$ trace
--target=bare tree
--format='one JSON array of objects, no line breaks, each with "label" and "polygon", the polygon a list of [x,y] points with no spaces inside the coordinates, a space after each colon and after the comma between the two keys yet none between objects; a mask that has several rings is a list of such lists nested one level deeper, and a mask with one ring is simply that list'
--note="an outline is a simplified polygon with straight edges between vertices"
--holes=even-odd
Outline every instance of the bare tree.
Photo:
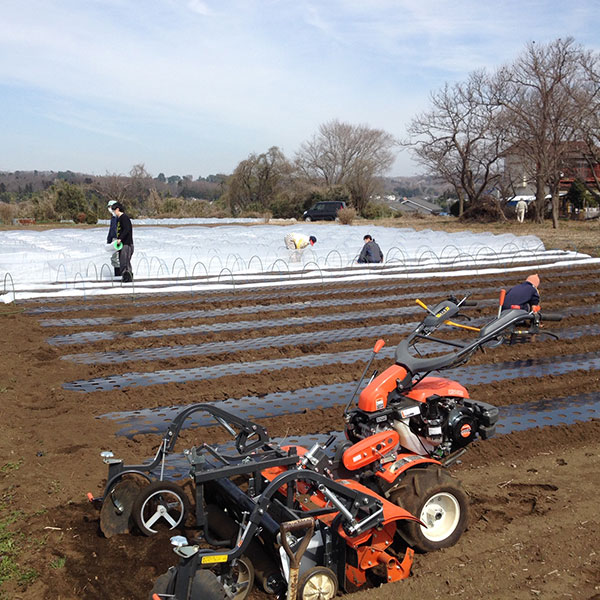
[{"label": "bare tree", "polygon": [[257,155],[253,153],[246,159],[240,162],[227,182],[225,198],[229,205],[232,214],[236,215],[245,210],[265,211],[287,184],[287,180],[291,171],[291,166],[281,151],[276,147],[272,147],[265,153]]},{"label": "bare tree", "polygon": [[495,80],[498,105],[502,107],[508,135],[513,139],[512,153],[518,156],[528,176],[536,183],[535,219],[539,222],[543,222],[547,185],[552,193],[552,208],[553,227],[558,228],[558,185],[571,144],[576,140],[577,130],[576,125],[579,109],[574,99],[576,90],[582,85],[586,77],[583,65],[586,54],[581,47],[575,44],[572,38],[556,40],[548,44],[529,43],[520,57],[512,64],[498,70]]},{"label": "bare tree", "polygon": [[133,205],[140,207],[144,205],[151,190],[155,189],[154,181],[151,176],[146,170],[143,163],[132,166],[128,176],[107,172],[105,176],[96,178],[94,180],[90,186],[91,190],[95,192],[106,201],[114,200],[123,204],[129,208]]},{"label": "bare tree", "polygon": [[580,86],[574,90],[574,98],[578,108],[577,135],[582,143],[581,152],[595,183],[596,193],[600,193],[600,178],[596,167],[600,162],[600,57],[598,53],[586,52],[582,57],[582,64],[586,77]]},{"label": "bare tree", "polygon": [[124,204],[130,196],[131,179],[126,176],[107,172],[105,176],[95,178],[91,185],[91,189],[107,202],[113,200]]},{"label": "bare tree", "polygon": [[358,212],[363,212],[369,200],[378,188],[378,177],[385,174],[393,164],[395,156],[392,150],[397,143],[393,136],[380,129],[374,129],[364,125],[353,125],[335,120],[320,125],[318,132],[308,141],[302,144],[296,156],[295,163],[301,174],[311,184],[331,188],[335,186],[344,186],[349,190],[354,206]]},{"label": "bare tree", "polygon": [[498,110],[493,101],[495,95],[485,71],[471,73],[466,83],[447,84],[440,90],[430,95],[431,109],[412,119],[408,127],[410,139],[403,144],[411,148],[416,159],[430,174],[441,177],[453,187],[459,199],[459,215],[463,212],[465,197],[472,205],[489,192],[499,181],[502,175],[502,151],[506,143],[503,128],[497,126],[496,118]]}]

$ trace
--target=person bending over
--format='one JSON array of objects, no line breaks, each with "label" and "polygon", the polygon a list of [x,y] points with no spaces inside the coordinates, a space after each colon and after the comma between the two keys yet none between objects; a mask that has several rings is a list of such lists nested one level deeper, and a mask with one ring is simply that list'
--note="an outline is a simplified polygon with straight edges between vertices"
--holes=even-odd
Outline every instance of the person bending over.
[{"label": "person bending over", "polygon": [[300,262],[302,252],[306,247],[315,245],[317,240],[315,236],[307,236],[300,233],[293,232],[285,235],[284,238],[284,243],[287,249],[291,251],[290,258],[290,262]]}]

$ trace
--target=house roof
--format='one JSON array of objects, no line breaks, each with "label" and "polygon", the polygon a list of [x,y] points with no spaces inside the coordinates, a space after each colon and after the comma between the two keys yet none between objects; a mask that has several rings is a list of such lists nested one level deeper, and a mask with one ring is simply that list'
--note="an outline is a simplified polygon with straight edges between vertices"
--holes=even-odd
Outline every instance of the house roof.
[{"label": "house roof", "polygon": [[418,212],[426,214],[439,213],[442,209],[439,205],[429,202],[426,200],[418,198],[408,198],[404,197],[390,204],[391,208],[405,212]]}]

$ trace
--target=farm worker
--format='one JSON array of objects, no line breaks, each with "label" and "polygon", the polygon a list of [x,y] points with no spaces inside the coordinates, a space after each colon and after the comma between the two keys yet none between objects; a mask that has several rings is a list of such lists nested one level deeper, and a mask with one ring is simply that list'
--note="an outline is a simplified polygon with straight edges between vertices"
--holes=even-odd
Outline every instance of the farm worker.
[{"label": "farm worker", "polygon": [[517,202],[516,207],[517,218],[518,222],[522,223],[524,222],[524,218],[528,207],[526,202],[522,199],[521,199]]},{"label": "farm worker", "polygon": [[357,260],[358,263],[379,263],[383,262],[383,254],[379,246],[371,236],[367,234],[363,239],[365,243]]},{"label": "farm worker", "polygon": [[133,233],[133,228],[130,217],[123,212],[123,208],[121,204],[117,202],[111,207],[118,219],[117,226],[117,243],[122,243],[123,245],[119,252],[119,257],[120,271],[123,282],[130,282],[134,279],[131,265],[131,258],[134,252]]},{"label": "farm worker", "polygon": [[538,289],[540,282],[540,278],[536,273],[527,277],[525,281],[509,289],[506,294],[502,308],[503,311],[512,308],[520,308],[524,310],[531,310],[532,307],[539,306],[540,298]]},{"label": "farm worker", "polygon": [[315,236],[306,236],[300,233],[293,232],[285,235],[284,238],[284,242],[287,249],[292,251],[289,259],[293,262],[299,262],[301,257],[302,252],[306,247],[314,245],[317,240]]},{"label": "farm worker", "polygon": [[[112,244],[117,238],[117,225],[118,217],[114,214],[112,206],[116,204],[116,200],[110,200],[107,205],[108,210],[111,215],[111,217],[107,239],[107,244]],[[116,251],[111,255],[111,264],[114,269],[114,276],[120,276],[119,253],[120,252]]]}]

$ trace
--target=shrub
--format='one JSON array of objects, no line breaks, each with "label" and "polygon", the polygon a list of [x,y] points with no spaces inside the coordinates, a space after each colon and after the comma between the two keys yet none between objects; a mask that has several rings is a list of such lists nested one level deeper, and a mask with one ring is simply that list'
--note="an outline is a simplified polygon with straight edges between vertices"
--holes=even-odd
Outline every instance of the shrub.
[{"label": "shrub", "polygon": [[60,218],[55,209],[55,203],[53,195],[51,192],[45,192],[32,199],[31,205],[25,205],[20,212],[22,212],[24,217],[30,217],[39,222],[48,221],[56,221]]},{"label": "shrub", "polygon": [[[76,222],[85,222],[85,197],[83,191],[79,186],[60,181],[54,184],[50,189],[54,196],[54,208],[57,214],[63,219],[70,219]],[[83,213],[83,218],[79,218]]]},{"label": "shrub", "polygon": [[362,216],[367,219],[375,219],[386,218],[394,216],[391,208],[385,204],[372,202],[368,202],[363,211]]},{"label": "shrub", "polygon": [[274,218],[281,218],[285,219],[290,218],[295,218],[302,215],[304,209],[302,198],[294,196],[290,197],[283,195],[279,195],[278,197],[271,201],[268,208]]},{"label": "shrub", "polygon": [[352,224],[353,220],[356,218],[357,214],[355,209],[351,207],[345,207],[347,208],[342,208],[338,211],[337,216],[340,223],[349,225]]},{"label": "shrub", "polygon": [[505,220],[505,217],[498,201],[494,198],[490,196],[482,196],[477,202],[469,204],[465,209],[462,215],[459,219],[462,222],[471,222],[490,223]]},{"label": "shrub", "polygon": [[6,224],[10,224],[16,213],[16,210],[14,206],[5,202],[0,202],[0,222]]}]

